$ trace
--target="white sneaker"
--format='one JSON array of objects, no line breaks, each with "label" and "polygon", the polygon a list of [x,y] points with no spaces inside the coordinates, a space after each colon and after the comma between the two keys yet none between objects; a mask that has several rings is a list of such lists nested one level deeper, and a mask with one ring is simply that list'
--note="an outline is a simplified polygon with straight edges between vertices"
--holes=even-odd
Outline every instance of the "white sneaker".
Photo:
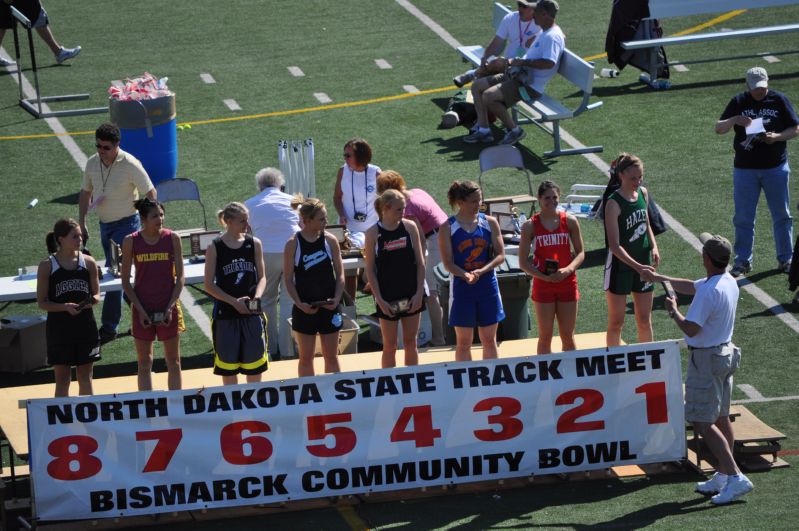
[{"label": "white sneaker", "polygon": [[711,498],[711,503],[715,505],[721,505],[728,504],[747,494],[753,490],[753,485],[749,479],[743,474],[739,474],[738,476],[730,476],[726,484],[719,493]]},{"label": "white sneaker", "polygon": [[702,482],[697,482],[695,491],[704,494],[714,494],[718,493],[723,489],[727,482],[728,476],[724,475],[723,478],[717,471],[709,480]]},{"label": "white sneaker", "polygon": [[61,47],[59,52],[56,55],[56,60],[58,64],[61,64],[67,60],[71,59],[78,55],[81,51],[81,46],[77,46],[74,48],[67,48]]},{"label": "white sneaker", "polygon": [[0,57],[0,67],[15,66],[16,62],[10,59],[5,59],[7,58]]}]

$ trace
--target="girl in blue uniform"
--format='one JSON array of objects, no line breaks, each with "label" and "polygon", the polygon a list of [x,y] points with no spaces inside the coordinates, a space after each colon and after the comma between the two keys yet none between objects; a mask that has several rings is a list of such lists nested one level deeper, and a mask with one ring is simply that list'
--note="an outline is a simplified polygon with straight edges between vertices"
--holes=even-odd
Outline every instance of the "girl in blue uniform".
[{"label": "girl in blue uniform", "polygon": [[364,245],[367,276],[375,299],[383,343],[382,368],[396,367],[396,352],[398,345],[398,322],[402,324],[404,343],[405,366],[418,365],[418,354],[416,340],[419,328],[421,313],[425,308],[425,264],[419,230],[415,222],[403,218],[406,203],[404,194],[396,190],[390,189],[382,193],[374,202],[380,221],[367,230]]},{"label": "girl in blue uniform", "polygon": [[80,395],[93,395],[92,383],[93,363],[100,360],[100,345],[97,325],[91,307],[99,302],[99,289],[97,265],[91,256],[81,253],[82,235],[79,224],[73,219],[61,219],[55,224],[52,232],[48,233],[46,242],[50,256],[39,264],[37,276],[37,300],[39,308],[48,312],[46,330],[48,363],[54,367],[56,397],[68,396],[71,377],[71,367],[75,365]]},{"label": "girl in blue uniform", "polygon": [[438,236],[442,262],[451,275],[449,310],[449,325],[455,328],[456,336],[456,361],[471,361],[471,347],[474,326],[478,326],[484,359],[497,358],[496,332],[498,324],[505,316],[494,269],[505,260],[504,248],[497,220],[480,212],[482,196],[479,186],[471,181],[454,181],[448,192],[449,205],[457,208],[456,214],[440,227]]}]

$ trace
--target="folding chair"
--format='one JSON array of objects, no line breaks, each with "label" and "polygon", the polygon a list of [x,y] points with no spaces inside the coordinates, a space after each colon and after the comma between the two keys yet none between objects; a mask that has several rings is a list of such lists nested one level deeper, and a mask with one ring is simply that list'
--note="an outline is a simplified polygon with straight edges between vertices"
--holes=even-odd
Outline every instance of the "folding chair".
[{"label": "folding chair", "polygon": [[182,237],[187,237],[192,233],[208,231],[207,224],[207,220],[205,207],[201,200],[198,186],[193,180],[186,178],[176,178],[174,179],[164,180],[157,184],[156,188],[158,201],[163,203],[175,201],[196,201],[201,206],[203,217],[203,227],[191,229],[183,229],[174,231]]},{"label": "folding chair", "polygon": [[528,195],[520,194],[499,198],[492,198],[493,201],[502,200],[509,200],[512,204],[521,203],[533,203],[532,212],[535,208],[536,196],[534,195],[530,172],[524,166],[522,155],[520,151],[515,147],[511,145],[497,145],[486,148],[481,151],[479,156],[480,172],[478,179],[479,184],[485,198],[485,193],[483,183],[483,175],[489,171],[500,168],[513,168],[525,174],[528,186]]}]

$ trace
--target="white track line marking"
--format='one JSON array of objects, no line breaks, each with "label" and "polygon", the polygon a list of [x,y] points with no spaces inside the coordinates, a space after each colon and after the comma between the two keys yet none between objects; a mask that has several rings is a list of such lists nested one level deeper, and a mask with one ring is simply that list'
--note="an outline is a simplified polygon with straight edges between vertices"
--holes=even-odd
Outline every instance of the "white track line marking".
[{"label": "white track line marking", "polygon": [[740,390],[746,394],[749,399],[764,399],[763,395],[758,391],[750,384],[738,384],[737,386]]},{"label": "white track line marking", "polygon": [[332,99],[325,93],[321,92],[317,92],[313,93],[314,97],[321,103],[331,103]]},{"label": "white track line marking", "polygon": [[391,69],[392,67],[386,60],[382,59],[375,59],[375,64],[381,69]]},{"label": "white track line marking", "polygon": [[[774,299],[757,286],[745,279],[739,281],[739,286],[762,304],[799,335],[799,320],[786,310]],[[423,13],[407,0],[394,0],[401,6],[418,19],[452,47],[456,49],[462,44],[438,24]],[[666,222],[679,236],[693,247],[700,255],[703,250],[698,238],[660,206],[661,212]],[[609,165],[594,153],[582,154],[589,161],[607,177]],[[561,139],[574,148],[586,147],[561,127]],[[550,124],[546,124],[547,130],[552,131]]]},{"label": "white track line marking", "polygon": [[734,404],[765,403],[770,402],[791,401],[794,400],[799,400],[799,396],[782,396],[784,397],[758,398],[753,398],[737,400],[732,400],[731,403]]},{"label": "white track line marking", "polygon": [[680,72],[685,72],[689,71],[688,67],[682,64],[677,64],[673,65],[674,70]]},{"label": "white track line marking", "polygon": [[413,85],[403,85],[403,88],[406,92],[411,93],[418,93],[419,91],[419,89]]},{"label": "white track line marking", "polygon": [[768,56],[763,56],[763,59],[769,63],[774,63],[781,62],[781,60],[780,59],[776,57],[771,55],[766,55]]},{"label": "white track line marking", "polygon": [[[54,133],[58,134],[57,138],[62,144],[68,152],[82,172],[86,166],[87,158],[80,148],[75,142],[72,137],[66,134],[67,132],[63,126],[57,118],[46,118],[45,121]],[[23,73],[22,78],[23,92],[26,98],[31,98],[35,97],[34,90]],[[193,297],[184,289],[181,294],[181,300],[185,299],[184,305],[189,309],[195,306]],[[205,319],[205,324],[197,322],[204,334],[210,338],[210,322],[203,312]],[[45,112],[50,112],[49,107],[43,103],[41,108]],[[16,81],[18,80],[17,76],[10,76]]]},{"label": "white track line marking", "polygon": [[238,103],[237,103],[235,99],[226,99],[222,101],[224,102],[224,103],[230,110],[234,111],[238,111],[242,109]]},{"label": "white track line marking", "polygon": [[189,291],[188,286],[184,286],[179,298],[184,309],[188,312],[204,334],[212,342],[211,327],[211,323],[209,318],[196,301]]},{"label": "white track line marking", "polygon": [[291,75],[295,77],[304,77],[305,75],[303,71],[297,66],[291,66],[287,67]]},{"label": "white track line marking", "polygon": [[217,82],[216,81],[210,73],[202,73],[201,72],[200,77],[203,82],[207,84],[214,84]]}]

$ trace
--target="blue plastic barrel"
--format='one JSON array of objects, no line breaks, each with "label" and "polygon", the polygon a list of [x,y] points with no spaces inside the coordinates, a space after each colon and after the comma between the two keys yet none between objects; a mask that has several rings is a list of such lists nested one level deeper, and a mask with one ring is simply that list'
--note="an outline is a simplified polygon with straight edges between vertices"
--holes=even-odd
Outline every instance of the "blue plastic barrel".
[{"label": "blue plastic barrel", "polygon": [[155,186],[162,181],[176,178],[178,162],[175,103],[174,95],[149,100],[135,101],[126,101],[110,100],[111,121],[119,127],[121,132],[120,148],[138,158]]}]

